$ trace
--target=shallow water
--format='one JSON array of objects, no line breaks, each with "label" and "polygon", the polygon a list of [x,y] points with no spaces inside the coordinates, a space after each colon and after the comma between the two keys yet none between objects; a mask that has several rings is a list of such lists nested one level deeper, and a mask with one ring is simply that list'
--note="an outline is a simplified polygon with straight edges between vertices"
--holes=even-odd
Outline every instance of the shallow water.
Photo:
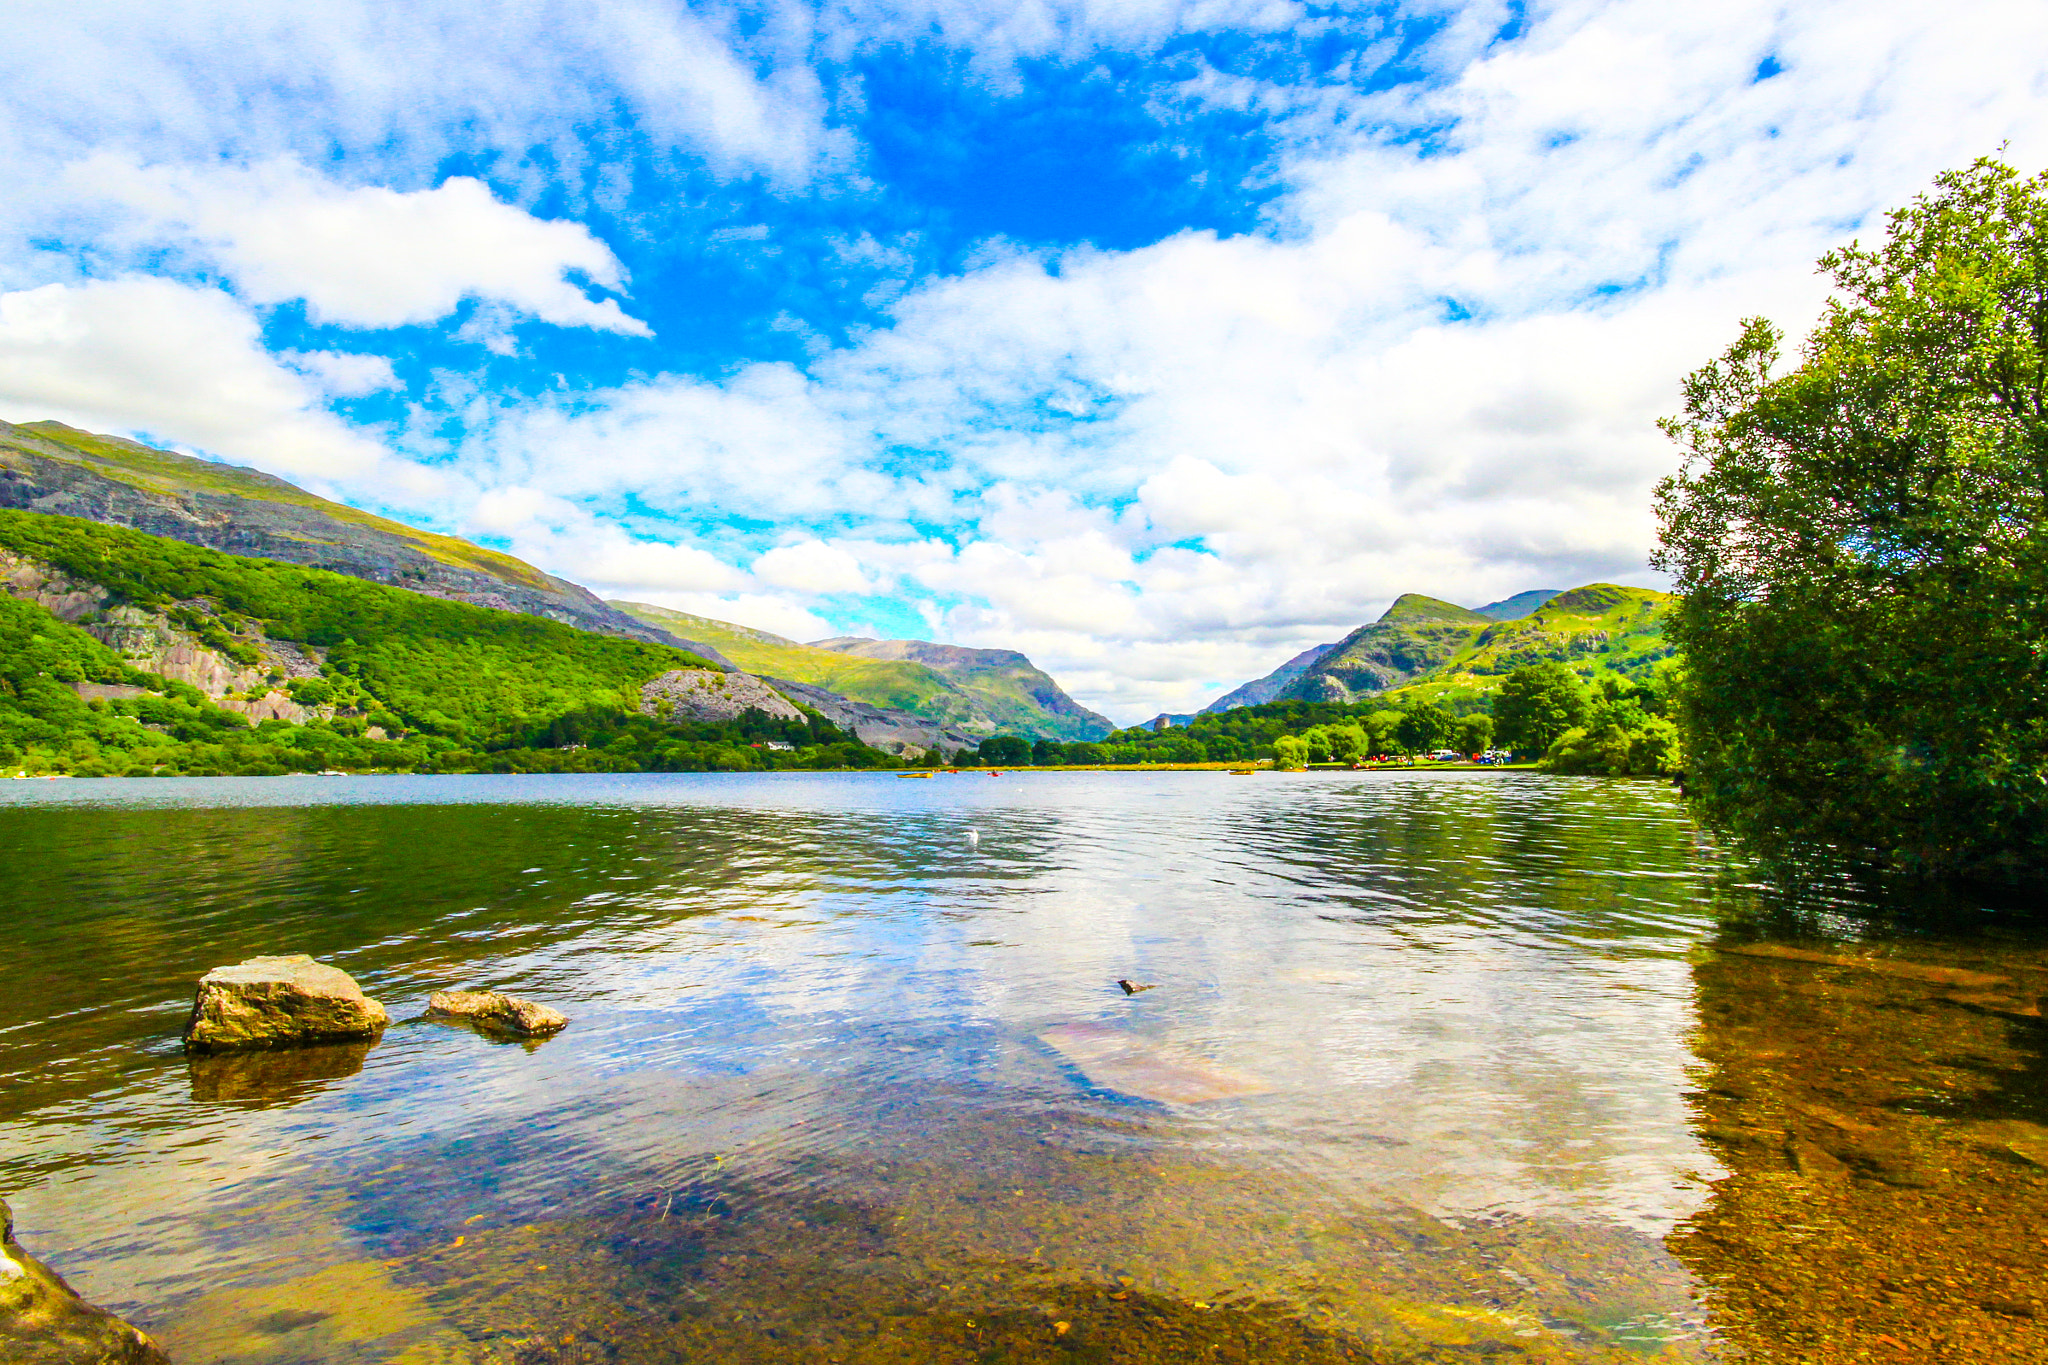
[{"label": "shallow water", "polygon": [[[2048,1158],[2038,1012],[2048,961],[2034,939],[2001,930],[1901,938],[1847,913],[1785,929],[1718,873],[1679,803],[1661,786],[1509,774],[1014,774],[904,782],[885,775],[278,779],[0,783],[0,1177],[25,1243],[88,1295],[155,1331],[179,1363],[1236,1360],[2039,1359]],[[195,979],[214,964],[297,950],[345,968],[400,1021],[375,1045],[188,1063],[177,1042]],[[561,1008],[575,1021],[556,1039],[520,1046],[416,1019],[433,989],[496,986]]]}]

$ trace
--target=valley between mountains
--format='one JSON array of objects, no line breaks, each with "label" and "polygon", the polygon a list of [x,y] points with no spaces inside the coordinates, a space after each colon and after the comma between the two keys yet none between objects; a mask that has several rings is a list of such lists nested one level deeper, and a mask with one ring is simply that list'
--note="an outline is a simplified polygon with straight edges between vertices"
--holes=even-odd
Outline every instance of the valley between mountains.
[{"label": "valley between mountains", "polygon": [[[953,756],[998,736],[1072,746],[1120,734],[1018,651],[846,636],[806,643],[649,603],[607,600],[501,552],[343,506],[272,476],[47,422],[0,425],[0,766],[74,773],[302,770],[330,766],[424,770],[545,771],[657,767],[879,766]],[[1379,618],[1217,698],[1202,714],[1293,702],[1381,708],[1431,700],[1456,714],[1482,708],[1507,672],[1532,662],[1562,661],[1584,674],[1644,678],[1672,657],[1661,626],[1674,598],[1648,589],[1597,584],[1566,591],[1536,590],[1474,609],[1411,593]],[[1188,723],[1192,716],[1160,716],[1148,728]]]}]

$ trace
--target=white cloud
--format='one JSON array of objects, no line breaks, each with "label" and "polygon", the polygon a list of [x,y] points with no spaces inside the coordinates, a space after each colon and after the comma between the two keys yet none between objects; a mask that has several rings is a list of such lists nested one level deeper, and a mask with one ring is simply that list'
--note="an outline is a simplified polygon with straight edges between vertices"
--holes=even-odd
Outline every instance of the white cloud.
[{"label": "white cloud", "polygon": [[[35,58],[13,63],[0,94],[0,163],[44,183],[83,152],[116,147],[146,162],[195,164],[225,157],[246,164],[284,156],[315,164],[343,158],[424,179],[453,156],[505,153],[508,168],[600,186],[622,150],[614,140],[587,137],[591,129],[623,121],[652,155],[698,155],[735,177],[763,173],[795,185],[844,158],[844,136],[826,127],[826,98],[807,60],[812,36],[800,10],[736,12],[653,0],[499,0],[485,8],[443,0],[394,7],[365,0],[329,0],[313,5],[237,0],[188,7],[137,0],[12,0],[2,22],[8,50]],[[0,219],[35,207],[17,200],[0,204]]]},{"label": "white cloud", "polygon": [[870,591],[873,587],[856,557],[845,549],[815,539],[777,547],[756,559],[751,569],[757,579],[774,587],[811,594],[860,593]]},{"label": "white cloud", "polygon": [[[222,292],[152,279],[123,279],[74,285],[54,284],[0,295],[0,406],[16,421],[54,418],[89,430],[156,433],[231,459],[305,478],[339,481],[381,477],[395,470],[379,443],[325,411],[319,387],[263,350],[257,322],[245,306]],[[425,492],[425,484],[416,480],[409,491]]]},{"label": "white cloud", "polygon": [[[1647,579],[1648,489],[1673,461],[1651,419],[1674,408],[1679,377],[1722,347],[1745,312],[1801,325],[1820,297],[1810,262],[1951,167],[2008,140],[2020,165],[2048,161],[2048,70],[2033,4],[1968,0],[1936,10],[1889,0],[1675,10],[1654,0],[1564,0],[1530,10],[1520,37],[1496,42],[1504,5],[1462,5],[1415,60],[1428,78],[1375,92],[1373,48],[1323,82],[1190,71],[1165,104],[1255,113],[1282,143],[1267,231],[1224,238],[1192,231],[1131,252],[1077,250],[1049,259],[992,244],[956,276],[877,288],[890,323],[798,367],[745,363],[720,380],[653,374],[592,391],[567,378],[539,400],[477,399],[454,465],[476,494],[470,524],[555,570],[599,587],[804,637],[826,633],[821,594],[903,593],[961,642],[1022,647],[1084,699],[1124,719],[1190,707],[1417,590],[1471,603],[1598,578]],[[436,315],[477,298],[462,335],[511,356],[518,315],[621,330],[626,314],[571,283],[624,284],[609,251],[574,223],[545,223],[458,179],[418,193],[338,188],[301,170],[338,148],[404,163],[389,184],[426,185],[457,143],[508,150],[537,190],[620,197],[611,144],[573,131],[607,96],[621,99],[633,136],[703,152],[728,175],[769,174],[786,187],[848,162],[811,69],[914,32],[958,46],[992,87],[1018,80],[1022,59],[1152,50],[1183,32],[1306,33],[1337,21],[1276,0],[1171,0],[994,6],[951,0],[772,8],[747,35],[717,12],[513,0],[485,31],[433,5],[377,15],[348,1],[287,12],[231,0],[231,12],[117,5],[28,10],[39,57],[0,101],[0,162],[49,167],[110,147],[103,184],[211,250],[253,300],[304,296],[324,316],[366,326]],[[317,401],[385,381],[374,359],[265,358],[245,309],[218,292],[184,290],[195,315],[171,320],[227,362],[186,379],[225,398],[179,397],[177,342],[115,336],[110,313],[56,350],[0,349],[0,394],[49,393],[212,448],[347,437]],[[833,250],[847,261],[911,263],[898,247],[848,231]],[[622,530],[627,508],[676,518],[673,546]],[[125,72],[88,111],[52,97],[105,70]],[[357,230],[419,249],[396,268],[356,242]],[[771,246],[745,227],[724,233],[725,254]],[[440,248],[469,232],[483,260]],[[61,286],[67,310],[104,286]],[[305,50],[333,60],[302,75]]]},{"label": "white cloud", "polygon": [[330,351],[297,352],[284,351],[276,354],[280,362],[314,380],[326,394],[336,397],[359,397],[400,387],[390,359],[381,356]]},{"label": "white cloud", "polygon": [[402,193],[383,187],[344,188],[287,161],[246,169],[139,166],[101,155],[78,166],[70,179],[83,190],[119,202],[141,215],[138,236],[188,238],[233,278],[247,297],[262,305],[304,299],[316,321],[376,329],[430,322],[450,315],[466,298],[487,301],[554,324],[646,337],[647,325],[624,314],[614,299],[592,299],[567,277],[578,273],[600,287],[618,292],[624,285],[623,269],[609,248],[577,222],[541,220],[495,198],[487,186],[470,177],[451,177],[434,189]]}]

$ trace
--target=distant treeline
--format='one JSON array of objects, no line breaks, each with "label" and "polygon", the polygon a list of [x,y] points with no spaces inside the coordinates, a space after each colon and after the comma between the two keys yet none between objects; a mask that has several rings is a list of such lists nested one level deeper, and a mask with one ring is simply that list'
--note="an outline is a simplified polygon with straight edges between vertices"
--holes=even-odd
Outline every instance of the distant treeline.
[{"label": "distant treeline", "polygon": [[1376,756],[1410,756],[1450,749],[1469,755],[1497,745],[1560,771],[1644,775],[1673,771],[1678,761],[1676,730],[1669,719],[1671,666],[1637,681],[1609,673],[1590,681],[1562,663],[1551,662],[1514,670],[1497,693],[1445,706],[1416,689],[1390,692],[1363,703],[1275,702],[1195,717],[1190,724],[1157,731],[1140,727],[1116,731],[1100,742],[1065,743],[1012,736],[995,736],[957,757],[956,764],[998,767],[1275,762],[1285,768],[1312,762],[1360,761]]}]

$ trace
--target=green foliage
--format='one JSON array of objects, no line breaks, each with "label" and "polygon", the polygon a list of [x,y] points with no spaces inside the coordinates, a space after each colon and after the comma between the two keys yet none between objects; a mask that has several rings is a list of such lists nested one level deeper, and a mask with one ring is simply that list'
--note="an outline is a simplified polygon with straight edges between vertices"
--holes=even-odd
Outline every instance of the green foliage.
[{"label": "green foliage", "polygon": [[1489,750],[1492,746],[1495,724],[1491,717],[1483,714],[1474,714],[1460,718],[1455,725],[1455,747],[1461,752],[1467,754],[1478,754]]},{"label": "green foliage", "polygon": [[1371,739],[1363,725],[1355,722],[1347,725],[1333,725],[1326,728],[1329,750],[1332,759],[1341,762],[1349,762],[1368,757],[1376,751],[1371,747]]},{"label": "green foliage", "polygon": [[1874,250],[1852,244],[1821,259],[1837,293],[1791,371],[1777,374],[1780,335],[1766,320],[1750,319],[1724,355],[1687,379],[1683,416],[1664,423],[1687,457],[1681,471],[1659,487],[1660,558],[1686,597],[1671,629],[1686,655],[1681,708],[1689,782],[1705,820],[1770,865],[1793,870],[1841,858],[1922,875],[2038,880],[2048,871],[2048,441],[2048,181],[1988,160],[1938,178],[1934,191],[1891,216],[1887,240]]},{"label": "green foliage", "polygon": [[[329,646],[324,678],[293,680],[289,693],[307,707],[340,703],[368,713],[298,726],[274,720],[252,727],[245,716],[212,704],[195,688],[138,671],[86,631],[31,603],[0,594],[0,766],[81,775],[272,774],[333,768],[441,771],[606,771],[896,766],[896,760],[857,743],[823,720],[777,721],[752,713],[719,725],[674,725],[637,715],[638,685],[649,677],[702,662],[672,649],[588,633],[537,618],[453,603],[315,570],[228,555],[97,523],[30,513],[0,512],[0,545],[108,587],[135,604],[163,612],[210,644],[257,654],[228,630],[254,619],[270,637]],[[78,688],[105,683],[127,694],[86,701]],[[371,724],[407,737],[367,739]]]},{"label": "green foliage", "polygon": [[1396,738],[1403,750],[1410,754],[1434,753],[1448,744],[1454,732],[1454,722],[1451,716],[1440,707],[1430,703],[1424,703],[1411,708],[1396,727]]},{"label": "green foliage", "polygon": [[986,737],[978,747],[978,754],[982,765],[996,767],[1016,767],[1029,765],[1032,761],[1032,742],[1020,736],[1010,735]]},{"label": "green foliage", "polygon": [[1493,702],[1493,718],[1501,744],[1519,753],[1544,754],[1569,730],[1585,727],[1591,712],[1591,701],[1580,678],[1563,663],[1551,661],[1518,668],[1507,676]]},{"label": "green foliage", "polygon": [[1310,746],[1302,737],[1284,736],[1275,741],[1273,747],[1274,767],[1282,769],[1296,770],[1304,768],[1311,759]]},{"label": "green foliage", "polygon": [[328,686],[362,696],[401,719],[402,727],[481,747],[542,718],[589,705],[633,705],[640,683],[670,669],[709,666],[675,649],[586,632],[529,615],[474,607],[277,561],[243,558],[83,520],[21,512],[0,512],[0,545],[106,586],[135,604],[161,611],[223,653],[235,645],[218,618],[184,604],[203,599],[220,614],[259,619],[270,637],[327,647]]}]

